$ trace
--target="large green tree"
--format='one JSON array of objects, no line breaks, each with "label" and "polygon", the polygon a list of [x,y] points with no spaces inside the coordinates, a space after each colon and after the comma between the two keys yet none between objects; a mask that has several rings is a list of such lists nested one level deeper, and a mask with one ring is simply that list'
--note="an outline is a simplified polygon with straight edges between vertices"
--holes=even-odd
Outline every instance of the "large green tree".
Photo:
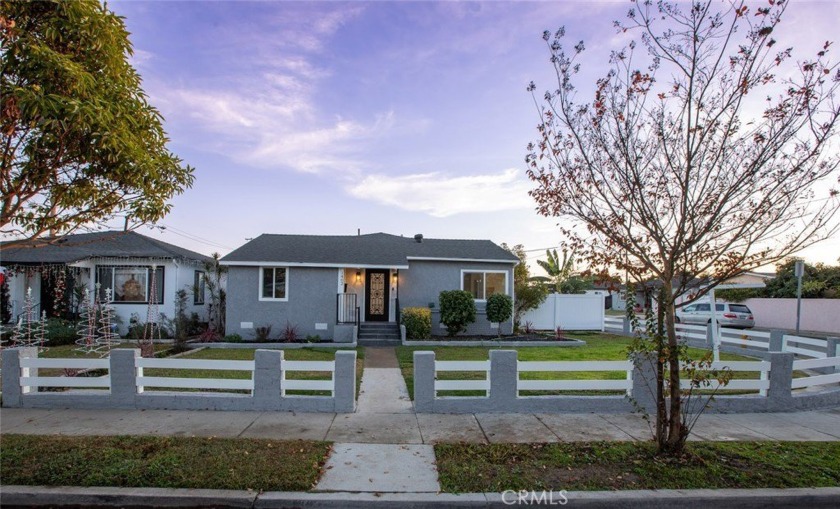
[{"label": "large green tree", "polygon": [[170,209],[169,200],[193,184],[193,170],[165,147],[168,141],[159,112],[147,101],[139,75],[128,60],[133,51],[123,19],[96,0],[5,2],[0,3],[0,147],[2,160],[0,231],[5,234],[32,239],[50,232],[58,235],[96,226],[118,215],[125,216],[130,227],[161,219]]}]

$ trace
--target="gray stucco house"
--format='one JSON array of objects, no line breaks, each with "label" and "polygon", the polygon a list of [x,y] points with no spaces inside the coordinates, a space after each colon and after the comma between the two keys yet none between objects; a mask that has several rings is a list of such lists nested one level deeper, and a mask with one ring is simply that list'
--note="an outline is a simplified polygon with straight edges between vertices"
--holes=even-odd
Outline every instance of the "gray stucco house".
[{"label": "gray stucco house", "polygon": [[476,322],[468,329],[467,334],[496,334],[500,327],[503,333],[511,333],[512,321],[491,325],[484,310],[487,296],[497,292],[513,296],[513,269],[519,260],[512,254],[488,240],[425,239],[420,234],[412,238],[380,233],[354,236],[331,236],[262,234],[221,259],[221,263],[229,268],[227,290],[227,334],[237,333],[247,340],[255,338],[254,327],[272,325],[272,336],[276,338],[288,323],[296,327],[300,336],[314,335],[341,342],[367,338],[392,339],[398,332],[399,310],[406,307],[432,307],[433,335],[445,332],[439,322],[438,299],[440,291],[458,289],[471,291],[475,297],[478,312]]}]

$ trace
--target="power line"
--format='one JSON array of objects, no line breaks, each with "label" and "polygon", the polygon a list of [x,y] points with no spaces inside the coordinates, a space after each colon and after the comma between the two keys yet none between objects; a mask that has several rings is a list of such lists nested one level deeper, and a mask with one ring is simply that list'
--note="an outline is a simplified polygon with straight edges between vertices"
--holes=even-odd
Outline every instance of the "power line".
[{"label": "power line", "polygon": [[158,224],[162,231],[172,231],[170,232],[193,241],[214,247],[231,250],[235,249],[234,248],[217,243],[208,239],[206,239],[190,233],[171,226],[162,224]]}]

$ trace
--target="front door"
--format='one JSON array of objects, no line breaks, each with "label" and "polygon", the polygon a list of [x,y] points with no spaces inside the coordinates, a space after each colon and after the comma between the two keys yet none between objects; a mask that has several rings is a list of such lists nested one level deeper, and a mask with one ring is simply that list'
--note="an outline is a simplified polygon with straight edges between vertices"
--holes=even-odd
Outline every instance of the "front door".
[{"label": "front door", "polygon": [[365,321],[383,321],[387,322],[389,317],[389,269],[366,269],[365,299]]}]

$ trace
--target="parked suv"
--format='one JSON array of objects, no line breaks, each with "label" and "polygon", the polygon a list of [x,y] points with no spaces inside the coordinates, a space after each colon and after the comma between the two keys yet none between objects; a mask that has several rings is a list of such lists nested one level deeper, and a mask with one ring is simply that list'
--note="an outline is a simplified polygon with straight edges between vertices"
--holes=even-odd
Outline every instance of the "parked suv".
[{"label": "parked suv", "polygon": [[[715,315],[716,319],[723,327],[738,328],[752,328],[754,325],[754,317],[751,311],[746,305],[733,303],[718,303],[715,304]],[[708,302],[701,302],[688,305],[677,310],[675,319],[676,323],[695,324],[706,324],[711,322],[711,308]]]}]

